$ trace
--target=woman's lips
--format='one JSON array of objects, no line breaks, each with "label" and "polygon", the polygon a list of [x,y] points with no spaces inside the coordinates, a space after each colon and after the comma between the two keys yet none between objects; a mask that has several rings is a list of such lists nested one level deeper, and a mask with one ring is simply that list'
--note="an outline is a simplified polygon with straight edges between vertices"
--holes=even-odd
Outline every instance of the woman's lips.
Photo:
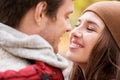
[{"label": "woman's lips", "polygon": [[79,48],[83,48],[84,46],[80,43],[79,42],[74,40],[73,38],[70,45],[70,48],[76,49]]}]

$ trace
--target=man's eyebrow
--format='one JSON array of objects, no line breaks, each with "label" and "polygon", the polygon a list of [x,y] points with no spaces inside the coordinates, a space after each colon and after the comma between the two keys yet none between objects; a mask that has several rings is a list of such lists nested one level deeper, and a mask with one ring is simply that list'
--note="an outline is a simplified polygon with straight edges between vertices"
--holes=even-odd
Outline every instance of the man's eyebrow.
[{"label": "man's eyebrow", "polygon": [[71,13],[73,13],[73,11],[68,12]]},{"label": "man's eyebrow", "polygon": [[68,15],[69,15],[73,13],[73,11],[70,11],[65,14]]}]

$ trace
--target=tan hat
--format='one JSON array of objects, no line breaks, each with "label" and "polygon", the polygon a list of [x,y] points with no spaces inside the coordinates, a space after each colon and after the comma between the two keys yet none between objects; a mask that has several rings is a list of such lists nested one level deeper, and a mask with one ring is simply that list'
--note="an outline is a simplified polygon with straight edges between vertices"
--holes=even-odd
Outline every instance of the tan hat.
[{"label": "tan hat", "polygon": [[120,49],[120,1],[100,1],[102,2],[97,2],[87,8],[84,12],[85,13],[87,11],[91,11],[97,14],[103,21],[108,28],[112,35],[117,44],[118,44],[118,45]]}]

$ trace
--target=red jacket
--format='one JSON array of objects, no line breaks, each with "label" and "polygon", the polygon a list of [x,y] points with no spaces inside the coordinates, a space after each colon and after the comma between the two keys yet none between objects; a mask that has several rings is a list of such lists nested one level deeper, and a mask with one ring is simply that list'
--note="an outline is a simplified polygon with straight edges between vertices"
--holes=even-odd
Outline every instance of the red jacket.
[{"label": "red jacket", "polygon": [[25,68],[20,70],[20,71],[9,70],[5,72],[0,72],[0,80],[64,80],[63,77],[61,70],[57,68],[51,66],[45,63],[36,61],[36,63]]}]

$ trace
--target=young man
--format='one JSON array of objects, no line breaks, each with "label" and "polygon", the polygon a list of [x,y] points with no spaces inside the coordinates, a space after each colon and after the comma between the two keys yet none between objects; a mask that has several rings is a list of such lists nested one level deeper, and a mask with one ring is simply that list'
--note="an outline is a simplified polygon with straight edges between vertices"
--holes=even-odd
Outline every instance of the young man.
[{"label": "young man", "polygon": [[0,16],[0,66],[0,71],[4,71],[5,72],[0,72],[0,79],[3,80],[59,80],[64,80],[63,76],[65,76],[65,74],[61,72],[67,68],[67,61],[61,56],[56,54],[58,51],[58,45],[60,41],[60,37],[66,32],[68,32],[71,30],[71,26],[69,20],[69,16],[73,11],[73,0],[4,0],[0,1],[0,11],[1,9]]}]

